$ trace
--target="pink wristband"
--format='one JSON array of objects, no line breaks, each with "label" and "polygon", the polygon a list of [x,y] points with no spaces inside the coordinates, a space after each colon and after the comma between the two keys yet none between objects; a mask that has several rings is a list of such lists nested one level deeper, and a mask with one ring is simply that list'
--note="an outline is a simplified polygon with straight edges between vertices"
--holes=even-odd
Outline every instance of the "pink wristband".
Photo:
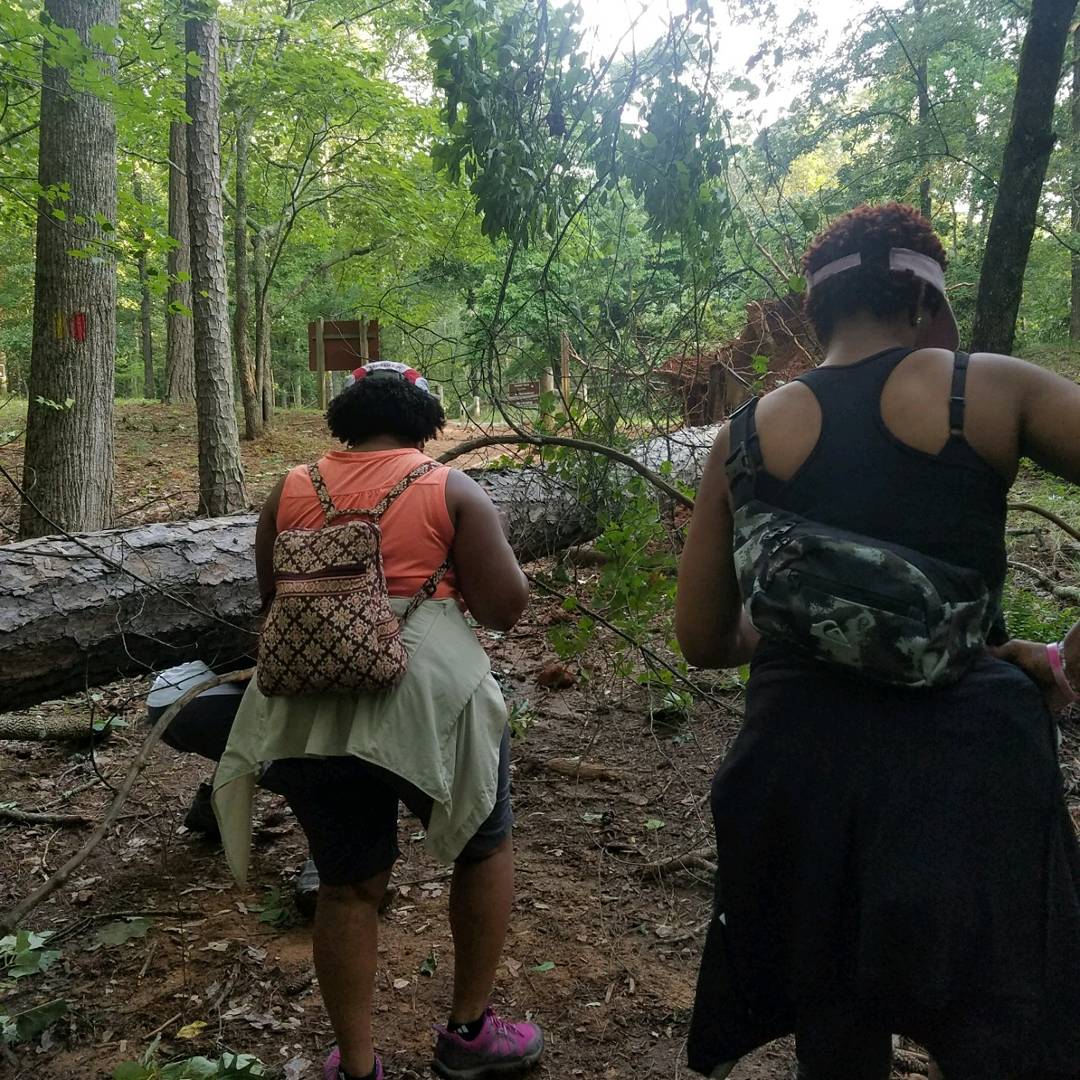
[{"label": "pink wristband", "polygon": [[1046,644],[1046,649],[1049,665],[1059,688],[1069,703],[1080,700],[1080,696],[1072,686],[1066,675],[1062,658],[1060,643]]}]

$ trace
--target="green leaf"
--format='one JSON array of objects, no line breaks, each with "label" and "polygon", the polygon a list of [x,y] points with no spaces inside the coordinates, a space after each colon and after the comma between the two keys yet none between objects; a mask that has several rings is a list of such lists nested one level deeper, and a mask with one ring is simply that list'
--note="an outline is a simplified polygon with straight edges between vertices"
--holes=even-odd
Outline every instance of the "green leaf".
[{"label": "green leaf", "polygon": [[647,830],[654,831],[661,829],[665,827],[665,823],[663,820],[655,818],[650,818],[645,821],[644,825]]},{"label": "green leaf", "polygon": [[152,1080],[153,1075],[150,1069],[141,1062],[131,1061],[126,1061],[116,1066],[111,1075],[113,1080]]},{"label": "green leaf", "polygon": [[419,968],[419,973],[424,976],[431,977],[435,974],[438,968],[438,960],[436,952],[432,949],[429,954],[421,964]]},{"label": "green leaf", "polygon": [[35,1041],[50,1026],[67,1014],[69,1006],[67,1001],[58,999],[14,1015],[0,1017],[4,1042],[11,1044],[25,1043]]},{"label": "green leaf", "polygon": [[149,919],[138,917],[118,921],[105,925],[98,930],[95,936],[95,942],[89,948],[96,949],[105,946],[120,946],[134,939],[145,936],[153,924]]},{"label": "green leaf", "polygon": [[553,961],[545,961],[531,968],[531,971],[538,973],[544,973],[549,972],[555,969],[556,965]]}]

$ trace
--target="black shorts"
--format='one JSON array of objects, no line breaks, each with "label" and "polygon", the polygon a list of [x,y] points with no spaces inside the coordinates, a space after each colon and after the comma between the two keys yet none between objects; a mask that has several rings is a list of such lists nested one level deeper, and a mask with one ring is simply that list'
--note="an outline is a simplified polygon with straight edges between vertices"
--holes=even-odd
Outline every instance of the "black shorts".
[{"label": "black shorts", "polygon": [[[348,885],[365,881],[391,868],[400,854],[397,839],[398,802],[403,802],[427,827],[433,804],[432,798],[394,773],[354,757],[290,758],[273,762],[264,775],[260,785],[285,797],[303,829],[322,882],[329,885]],[[492,812],[458,856],[458,861],[480,861],[492,853],[510,834],[513,818],[510,800],[509,749],[509,728],[505,729],[500,746],[496,800]]]}]

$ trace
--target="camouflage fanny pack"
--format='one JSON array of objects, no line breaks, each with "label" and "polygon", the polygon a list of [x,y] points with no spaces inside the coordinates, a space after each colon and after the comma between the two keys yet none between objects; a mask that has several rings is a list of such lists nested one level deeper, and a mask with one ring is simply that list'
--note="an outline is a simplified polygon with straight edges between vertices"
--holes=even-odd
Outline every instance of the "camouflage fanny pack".
[{"label": "camouflage fanny pack", "polygon": [[979,572],[956,566],[905,547],[821,524],[768,504],[754,495],[754,477],[763,467],[754,420],[755,399],[731,417],[731,454],[726,464],[734,506],[734,558],[740,589],[751,622],[764,638],[786,642],[804,654],[855,673],[870,681],[911,688],[935,687],[957,681],[985,649],[987,636],[996,617],[998,604]]}]

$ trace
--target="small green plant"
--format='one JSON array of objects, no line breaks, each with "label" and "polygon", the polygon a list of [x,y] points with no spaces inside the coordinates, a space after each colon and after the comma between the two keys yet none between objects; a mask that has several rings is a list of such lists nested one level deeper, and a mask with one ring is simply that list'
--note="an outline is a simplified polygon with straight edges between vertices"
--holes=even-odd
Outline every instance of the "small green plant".
[{"label": "small green plant", "polygon": [[1010,637],[1036,641],[1056,641],[1080,618],[1080,609],[1064,607],[1055,601],[1023,588],[1010,581],[1006,584],[1002,604],[1004,616]]},{"label": "small green plant", "polygon": [[268,889],[261,904],[255,905],[249,905],[248,911],[259,913],[260,921],[275,928],[284,929],[294,924],[296,920],[295,912],[290,906],[286,897],[279,888]]},{"label": "small green plant", "polygon": [[46,970],[61,957],[62,953],[58,950],[49,950],[46,946],[53,933],[49,931],[38,933],[28,931],[17,931],[16,934],[0,938],[0,975],[9,979],[19,979],[38,974]]},{"label": "small green plant", "polygon": [[192,1057],[163,1064],[159,1058],[160,1036],[157,1036],[140,1059],[126,1061],[117,1066],[112,1073],[112,1080],[248,1080],[268,1076],[267,1071],[258,1058],[251,1055],[226,1053],[216,1060],[201,1057]]},{"label": "small green plant", "polygon": [[526,699],[521,699],[513,702],[508,715],[508,725],[513,739],[524,739],[529,729],[536,721],[536,717],[530,702]]},{"label": "small green plant", "polygon": [[0,1013],[0,1043],[11,1045],[34,1042],[53,1024],[67,1014],[69,1006],[66,1001],[58,999],[14,1014]]},{"label": "small green plant", "polygon": [[[657,510],[655,491],[644,479],[635,477],[625,485],[618,515],[609,520],[594,545],[604,560],[590,605],[627,637],[612,640],[618,675],[669,687],[675,676],[663,668],[640,672],[641,655],[631,642],[642,640],[642,629],[649,628],[649,637],[658,637],[672,653],[672,666],[679,671],[686,670],[674,643],[673,620],[677,565],[670,529]],[[561,659],[581,655],[593,640],[597,624],[593,617],[580,611],[578,602],[571,596],[564,604],[564,610],[578,617],[571,622],[558,624],[550,631],[551,642]],[[665,462],[660,472],[671,475],[670,464]]]}]

